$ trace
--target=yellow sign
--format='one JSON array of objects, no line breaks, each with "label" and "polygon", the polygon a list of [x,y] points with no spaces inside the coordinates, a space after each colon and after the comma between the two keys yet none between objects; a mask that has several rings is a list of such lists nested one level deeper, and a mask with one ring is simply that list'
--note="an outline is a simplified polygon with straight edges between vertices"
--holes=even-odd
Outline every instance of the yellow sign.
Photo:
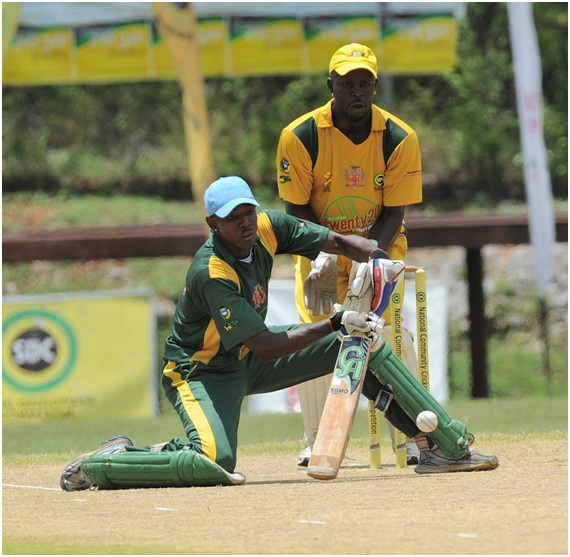
[{"label": "yellow sign", "polygon": [[[162,2],[155,2],[152,7],[160,17],[154,20],[79,27],[19,29],[13,39],[3,66],[3,85],[106,82],[133,80],[180,79],[166,43],[157,30],[161,18],[172,23],[163,29],[163,34],[174,28],[173,37],[182,42],[196,37],[178,31],[191,24],[198,41],[197,54],[203,76],[271,75],[310,72],[327,72],[331,56],[343,44],[357,42],[369,46],[377,54],[380,70],[388,74],[435,73],[454,68],[457,63],[457,23],[451,14],[408,17],[392,17],[385,22],[381,31],[378,17],[372,15],[303,17],[207,17],[189,22],[190,5]],[[187,65],[195,62],[186,57]]]},{"label": "yellow sign", "polygon": [[397,20],[394,25],[383,30],[379,60],[379,68],[388,73],[396,74],[417,73],[435,73],[445,70],[450,70],[457,65],[457,25],[452,16],[441,15]]},{"label": "yellow sign", "polygon": [[301,48],[303,41],[303,32],[301,22],[296,19],[269,19],[237,18],[231,22],[230,43],[231,71],[233,75],[251,75],[299,72],[302,64]]},{"label": "yellow sign", "polygon": [[152,294],[146,291],[131,291],[4,297],[2,322],[2,413],[4,422],[16,422],[99,417],[145,417],[157,415],[157,372],[155,319]]},{"label": "yellow sign", "polygon": [[68,83],[70,78],[72,69],[70,53],[72,48],[73,36],[73,29],[69,28],[55,28],[57,29],[19,30],[13,39],[3,69],[3,79],[7,76],[9,82],[15,84],[45,84]]},{"label": "yellow sign", "polygon": [[150,38],[150,32],[149,25],[144,22],[120,25],[77,28],[76,36],[77,78],[79,82],[96,81],[112,81],[131,80],[148,77],[151,72],[149,68]]},{"label": "yellow sign", "polygon": [[369,46],[372,50],[376,51],[379,38],[379,28],[377,19],[371,16],[356,16],[343,18],[323,17],[306,19],[304,33],[306,57],[309,72],[328,71],[328,67],[332,54],[343,45],[356,42]]},{"label": "yellow sign", "polygon": [[229,65],[228,56],[229,43],[228,36],[228,24],[224,19],[218,18],[204,19],[198,21],[198,29],[197,33],[202,71],[204,76],[214,76],[227,74]]}]

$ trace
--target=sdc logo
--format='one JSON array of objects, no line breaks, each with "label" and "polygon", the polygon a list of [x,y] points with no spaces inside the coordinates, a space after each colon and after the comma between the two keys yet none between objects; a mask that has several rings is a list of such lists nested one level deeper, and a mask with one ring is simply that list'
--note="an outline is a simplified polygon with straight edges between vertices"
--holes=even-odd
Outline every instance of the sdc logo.
[{"label": "sdc logo", "polygon": [[62,382],[71,372],[76,360],[77,344],[71,328],[62,317],[54,313],[38,309],[15,312],[3,323],[2,369],[3,381],[18,391],[33,392],[49,390]]},{"label": "sdc logo", "polygon": [[24,369],[29,371],[36,372],[42,371],[55,362],[57,355],[57,349],[55,340],[47,333],[41,330],[33,330],[25,332],[18,338],[14,342],[12,346],[12,355],[14,363]]}]

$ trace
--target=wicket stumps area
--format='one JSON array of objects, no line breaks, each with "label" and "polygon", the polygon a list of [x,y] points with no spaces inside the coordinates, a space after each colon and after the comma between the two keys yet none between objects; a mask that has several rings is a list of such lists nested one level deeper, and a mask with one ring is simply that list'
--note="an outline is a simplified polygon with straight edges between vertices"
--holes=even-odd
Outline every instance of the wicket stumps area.
[{"label": "wicket stumps area", "polygon": [[[427,294],[426,275],[424,267],[405,266],[405,274],[415,274],[415,303],[417,332],[416,339],[418,366],[418,379],[429,392],[430,387],[429,378],[428,322],[427,317]],[[392,328],[392,350],[403,361],[403,321],[402,310],[403,306],[404,280],[402,280],[397,288],[392,294],[390,305]],[[382,469],[380,444],[381,436],[381,413],[369,400],[368,406],[370,454],[370,469]],[[395,433],[396,457],[396,467],[403,468],[407,466],[406,435],[396,428]]]}]

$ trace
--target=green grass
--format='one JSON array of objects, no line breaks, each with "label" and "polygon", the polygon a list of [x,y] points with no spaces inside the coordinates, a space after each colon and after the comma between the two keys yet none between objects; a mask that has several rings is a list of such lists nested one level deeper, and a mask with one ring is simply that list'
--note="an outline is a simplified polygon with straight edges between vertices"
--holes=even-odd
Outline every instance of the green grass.
[{"label": "green grass", "polygon": [[[180,420],[170,407],[161,417],[144,419],[121,419],[69,420],[53,422],[20,424],[3,424],[2,450],[4,466],[30,466],[44,464],[60,464],[80,453],[96,448],[101,441],[113,435],[122,434],[130,436],[136,445],[143,446],[169,440],[173,437],[185,437]],[[533,399],[518,399],[456,400],[444,406],[451,416],[466,423],[469,429],[478,439],[493,436],[504,436],[506,440],[511,436],[549,434],[559,439],[568,430],[568,403],[566,398]],[[240,425],[239,442],[239,454],[279,453],[293,455],[302,448],[301,438],[303,430],[301,414],[254,414],[243,412]],[[358,410],[354,423],[351,442],[365,447],[369,430],[366,410]],[[387,427],[383,438],[386,442],[389,438]]]}]

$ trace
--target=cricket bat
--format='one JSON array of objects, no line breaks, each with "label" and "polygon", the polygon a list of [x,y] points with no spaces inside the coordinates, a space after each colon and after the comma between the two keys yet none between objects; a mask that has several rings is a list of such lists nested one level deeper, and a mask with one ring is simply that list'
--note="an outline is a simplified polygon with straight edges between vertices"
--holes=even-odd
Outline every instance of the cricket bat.
[{"label": "cricket bat", "polygon": [[332,379],[330,389],[324,406],[323,413],[307,470],[309,476],[316,479],[327,480],[335,479],[344,457],[350,436],[356,410],[358,406],[368,363],[370,353],[371,339],[366,336],[343,336]]}]

